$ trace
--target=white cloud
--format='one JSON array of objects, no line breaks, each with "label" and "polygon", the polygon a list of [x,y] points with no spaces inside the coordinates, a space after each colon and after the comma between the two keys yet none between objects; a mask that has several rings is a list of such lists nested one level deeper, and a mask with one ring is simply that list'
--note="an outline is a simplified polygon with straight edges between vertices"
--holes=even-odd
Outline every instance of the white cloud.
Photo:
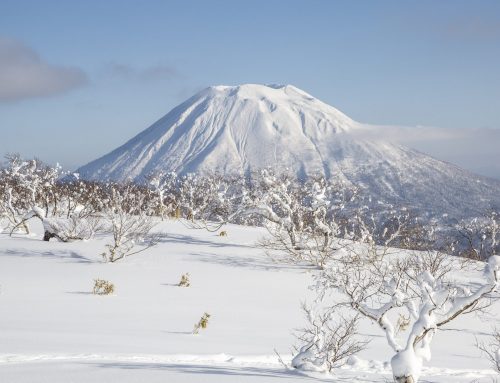
[{"label": "white cloud", "polygon": [[385,126],[367,126],[357,132],[360,138],[388,140],[408,146],[439,159],[450,162],[473,172],[500,179],[500,129],[479,128],[473,129],[455,129],[419,126],[415,127]]},{"label": "white cloud", "polygon": [[77,68],[52,65],[46,62],[33,50],[19,41],[0,37],[0,101],[14,101],[28,98],[49,96],[65,92],[83,85],[87,82],[87,76],[83,71]]}]

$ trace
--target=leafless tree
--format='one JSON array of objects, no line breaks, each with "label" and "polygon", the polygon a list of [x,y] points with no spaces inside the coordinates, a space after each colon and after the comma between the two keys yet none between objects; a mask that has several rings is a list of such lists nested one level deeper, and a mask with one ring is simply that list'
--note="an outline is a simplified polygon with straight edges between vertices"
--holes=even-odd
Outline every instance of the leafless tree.
[{"label": "leafless tree", "polygon": [[260,241],[260,245],[270,253],[277,253],[279,257],[289,262],[310,264],[322,269],[332,258],[337,251],[344,246],[343,233],[346,229],[345,222],[345,214],[346,206],[353,201],[356,195],[356,189],[336,183],[330,183],[323,177],[312,177],[303,183],[299,183],[288,178],[283,179],[266,172],[261,174],[263,186],[258,191],[259,197],[254,199],[255,206],[248,209],[247,212],[260,216],[263,220],[269,235]]},{"label": "leafless tree", "polygon": [[155,202],[155,213],[160,216],[163,221],[166,216],[175,214],[176,210],[179,208],[180,196],[179,198],[178,187],[179,179],[176,173],[172,172],[167,173],[160,171],[150,175],[148,178],[148,182],[151,188],[153,198]]},{"label": "leafless tree", "polygon": [[500,212],[496,211],[491,211],[487,216],[474,218],[456,225],[456,231],[461,244],[458,255],[476,260],[485,260],[494,254],[500,254]]},{"label": "leafless tree", "polygon": [[104,217],[109,225],[108,229],[112,236],[112,242],[107,245],[107,252],[103,252],[104,259],[109,262],[114,262],[123,258],[146,250],[156,245],[161,237],[161,234],[152,234],[151,231],[156,224],[155,219],[146,214],[147,208],[145,208],[146,200],[145,196],[139,189],[132,185],[120,186],[115,185],[111,187],[111,197],[108,203],[109,205],[104,213]]},{"label": "leafless tree", "polygon": [[297,349],[297,352],[292,360],[292,367],[302,370],[309,371],[326,371],[330,372],[334,369],[343,366],[347,361],[349,357],[365,349],[367,341],[358,339],[357,327],[359,319],[359,315],[348,317],[342,314],[336,309],[339,307],[330,307],[325,310],[319,309],[319,312],[315,312],[310,308],[303,304],[303,309],[306,315],[308,323],[307,327],[298,330],[296,335],[302,346]]}]

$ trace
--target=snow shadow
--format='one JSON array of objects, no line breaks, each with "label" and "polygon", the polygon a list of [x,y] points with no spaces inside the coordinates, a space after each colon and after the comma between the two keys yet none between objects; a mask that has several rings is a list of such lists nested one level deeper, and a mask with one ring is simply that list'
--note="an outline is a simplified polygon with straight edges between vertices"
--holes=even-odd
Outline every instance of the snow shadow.
[{"label": "snow shadow", "polygon": [[85,291],[67,291],[64,293],[68,294],[81,295],[96,295],[91,292]]},{"label": "snow shadow", "polygon": [[160,243],[176,243],[193,245],[206,246],[217,248],[226,248],[230,247],[237,248],[241,248],[254,249],[254,247],[247,245],[238,244],[232,243],[211,241],[207,240],[203,240],[198,238],[186,235],[176,234],[169,234],[160,240]]},{"label": "snow shadow", "polygon": [[64,250],[56,251],[58,252],[52,251],[22,250],[20,249],[6,249],[0,256],[10,256],[26,258],[35,257],[47,258],[54,259],[58,259],[64,261],[71,262],[88,264],[93,263],[90,259],[83,256],[79,254],[74,251]]},{"label": "snow shadow", "polygon": [[198,261],[226,266],[247,268],[255,270],[276,271],[302,271],[309,269],[316,269],[313,267],[309,267],[302,265],[281,264],[272,260],[271,258],[264,256],[260,259],[238,255],[234,256],[199,252],[200,253],[193,253],[190,255],[196,257]]},{"label": "snow shadow", "polygon": [[161,332],[171,334],[178,335],[193,335],[193,332],[191,331],[163,331]]},{"label": "snow shadow", "polygon": [[148,370],[162,370],[189,374],[210,375],[232,376],[236,377],[253,377],[272,378],[278,381],[286,382],[298,380],[300,381],[323,382],[332,382],[332,379],[313,378],[295,371],[280,369],[271,369],[263,367],[237,366],[211,366],[196,364],[162,363],[143,363],[105,362],[93,364],[98,367],[111,369],[116,368],[120,369],[137,370],[145,369]]},{"label": "snow shadow", "polygon": [[468,329],[466,328],[441,328],[440,331],[455,331],[461,334],[466,333],[476,336],[492,336],[493,334],[493,332],[486,332]]}]

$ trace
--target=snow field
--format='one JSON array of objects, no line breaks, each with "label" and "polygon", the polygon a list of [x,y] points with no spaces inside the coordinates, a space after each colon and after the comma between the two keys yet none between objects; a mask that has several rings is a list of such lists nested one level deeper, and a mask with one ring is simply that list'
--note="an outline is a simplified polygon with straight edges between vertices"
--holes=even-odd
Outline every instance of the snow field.
[{"label": "snow field", "polygon": [[[0,382],[105,382],[109,381],[136,382],[288,382],[297,380],[312,381],[380,382],[392,380],[389,360],[392,355],[380,330],[368,321],[362,322],[361,333],[371,340],[369,347],[332,376],[322,375],[307,376],[284,368],[273,353],[276,348],[287,362],[291,359],[292,330],[305,325],[299,303],[314,298],[309,288],[314,270],[275,263],[254,245],[266,230],[230,225],[225,227],[228,237],[220,237],[215,233],[187,228],[179,222],[165,221],[159,227],[167,235],[157,247],[113,264],[103,263],[100,255],[107,240],[105,236],[91,241],[67,243],[40,241],[41,225],[33,230],[39,235],[12,237],[0,234]],[[432,345],[433,359],[423,370],[422,382],[489,382],[495,376],[488,363],[474,346],[476,336],[480,338],[490,333],[500,310],[496,304],[482,320],[472,316],[460,318],[443,331],[437,333]],[[111,296],[96,296],[90,293],[96,277],[113,282],[117,291]],[[208,327],[197,335],[192,334],[193,327],[205,311],[211,314]],[[190,272],[191,288],[182,288],[175,286],[185,272]],[[475,283],[478,275],[457,273],[456,277]]]}]

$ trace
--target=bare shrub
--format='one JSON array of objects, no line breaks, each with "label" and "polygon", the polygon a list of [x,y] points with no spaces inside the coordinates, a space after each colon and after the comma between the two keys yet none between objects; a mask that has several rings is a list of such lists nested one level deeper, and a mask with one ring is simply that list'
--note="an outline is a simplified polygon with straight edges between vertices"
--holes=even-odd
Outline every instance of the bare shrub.
[{"label": "bare shrub", "polygon": [[476,340],[476,345],[486,356],[491,363],[492,367],[500,374],[500,329],[495,329],[492,336],[488,342],[480,342]]},{"label": "bare shrub", "polygon": [[118,213],[107,215],[111,225],[111,231],[113,242],[107,245],[107,251],[102,254],[104,259],[109,262],[115,262],[127,256],[133,255],[146,250],[156,245],[160,238],[159,234],[150,234],[151,230],[155,225],[151,217],[143,216],[144,215],[136,216]]},{"label": "bare shrub", "polygon": [[268,171],[262,171],[258,179],[260,183],[258,188],[254,191],[255,195],[245,213],[260,217],[269,235],[258,243],[270,254],[275,253],[286,262],[314,265],[322,270],[334,256],[337,251],[345,245],[341,238],[345,228],[344,208],[354,200],[357,192],[355,188],[337,183],[328,182],[324,177],[312,177],[303,184],[297,182],[286,176],[277,176]]},{"label": "bare shrub", "polygon": [[113,293],[114,291],[114,285],[110,282],[106,280],[99,279],[95,279],[94,281],[93,294],[98,295],[109,295]]},{"label": "bare shrub", "polygon": [[198,334],[200,330],[201,329],[205,329],[207,328],[209,319],[211,315],[206,312],[205,312],[200,319],[195,325],[193,330],[193,334]]},{"label": "bare shrub", "polygon": [[51,238],[56,238],[63,242],[66,242],[78,240],[87,240],[93,238],[95,234],[104,230],[104,221],[98,216],[91,216],[83,218],[75,216],[71,216],[70,218],[44,218],[42,221],[44,228],[44,240],[48,241]]},{"label": "bare shrub", "polygon": [[190,285],[190,277],[189,273],[184,273],[186,274],[181,275],[181,278],[179,283],[178,284],[179,287],[189,287]]},{"label": "bare shrub", "polygon": [[109,202],[109,206],[104,214],[105,219],[108,221],[108,230],[112,235],[112,242],[106,246],[108,251],[102,254],[104,259],[109,262],[114,262],[123,258],[146,250],[156,245],[161,238],[161,234],[151,234],[150,232],[156,224],[155,219],[146,214],[147,210],[144,206],[146,203],[144,194],[132,185],[121,188],[114,186],[111,192],[111,197]]},{"label": "bare shrub", "polygon": [[303,345],[298,350],[292,361],[292,367],[306,371],[326,371],[330,372],[334,369],[342,366],[347,362],[348,358],[365,349],[367,342],[357,339],[357,327],[360,316],[346,317],[334,308],[329,308],[320,313],[315,313],[309,308],[303,305],[303,309],[306,315],[308,322],[308,326],[297,331],[297,337]]},{"label": "bare shrub", "polygon": [[500,254],[500,211],[492,211],[484,217],[479,217],[462,222],[455,227],[461,245],[459,248],[459,254],[463,257],[475,260],[487,260],[491,255]]}]

